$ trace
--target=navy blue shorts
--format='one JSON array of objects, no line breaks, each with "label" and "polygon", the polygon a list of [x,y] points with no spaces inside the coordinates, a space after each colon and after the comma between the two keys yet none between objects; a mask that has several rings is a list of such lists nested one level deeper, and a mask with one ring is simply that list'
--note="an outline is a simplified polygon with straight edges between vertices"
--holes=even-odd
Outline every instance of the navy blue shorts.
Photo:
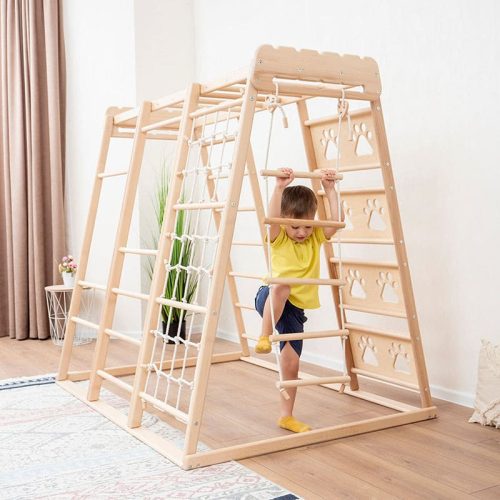
[{"label": "navy blue shorts", "polygon": [[[304,324],[307,320],[303,309],[297,307],[287,300],[282,314],[276,325],[276,330],[280,333],[300,333],[304,332]],[[269,287],[264,285],[259,288],[255,298],[255,307],[258,313],[263,316],[264,307],[269,294]],[[301,340],[293,340],[289,342],[299,357],[300,357],[302,351],[303,341]],[[280,342],[280,352],[284,347],[286,342]]]}]

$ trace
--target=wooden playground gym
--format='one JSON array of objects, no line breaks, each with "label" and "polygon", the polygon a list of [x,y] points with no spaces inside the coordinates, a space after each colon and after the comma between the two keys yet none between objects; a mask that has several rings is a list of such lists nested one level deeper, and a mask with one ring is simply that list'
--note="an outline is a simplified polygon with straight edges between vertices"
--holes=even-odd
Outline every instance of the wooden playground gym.
[{"label": "wooden playground gym", "polygon": [[[250,68],[217,82],[192,84],[185,90],[154,101],[143,102],[139,108],[109,108],[106,115],[93,190],[58,373],[58,384],[184,469],[189,469],[321,442],[434,418],[437,412],[431,398],[381,106],[381,84],[377,62],[369,58],[264,45],[258,48]],[[318,198],[318,217],[311,225],[337,227],[337,234],[323,246],[328,277],[303,282],[330,288],[339,329],[280,335],[280,340],[339,338],[345,355],[342,375],[320,377],[301,372],[300,380],[281,380],[278,352],[276,364],[252,355],[247,341],[259,335],[245,328],[245,316],[253,306],[239,302],[238,280],[262,281],[262,276],[233,270],[231,249],[254,246],[263,250],[259,258],[267,262],[266,231],[267,224],[294,221],[268,219],[260,185],[280,174],[279,165],[267,165],[274,128],[290,107],[296,107],[308,167],[294,175],[310,183]],[[392,409],[393,413],[359,421],[208,450],[199,445],[211,365],[239,360],[277,372],[268,382],[286,395],[286,387],[316,385]],[[127,244],[145,145],[148,140],[176,141],[176,152],[158,249],[129,248]],[[86,277],[102,186],[118,175],[127,178],[107,284],[89,282]],[[147,302],[141,341],[112,329],[118,296]],[[151,256],[155,262],[149,294],[121,289],[120,282],[126,256]],[[230,296],[240,343],[237,351],[215,354],[214,349],[225,284]],[[78,324],[97,331],[93,363],[88,371],[70,372],[74,334]],[[153,408],[174,418],[183,430],[183,444],[160,437],[142,426],[144,408]],[[322,193],[318,169],[337,169],[337,186],[346,221],[328,221],[329,207]],[[401,388],[420,395],[419,407],[360,389],[363,377]],[[266,161],[257,168],[250,140],[256,112],[269,114]],[[111,139],[133,139],[129,168],[125,171],[105,170]],[[186,338],[164,334],[158,326],[162,306],[179,308],[186,317]],[[84,286],[105,293],[100,322],[92,322],[79,316]],[[173,271],[177,277],[182,269],[198,284],[193,297],[164,295],[166,276]],[[138,353],[136,365],[107,366],[111,338],[123,340]],[[239,213],[252,211],[256,214],[261,238],[259,242],[234,240]],[[128,415],[120,412],[100,397],[104,380],[129,394]],[[356,188],[342,189],[344,179],[367,171],[380,176],[381,185],[372,188],[360,181]],[[375,326],[371,318],[397,318],[407,325],[406,331],[397,333]],[[327,115],[310,119],[308,102],[318,98],[331,101]],[[381,261],[369,256],[373,248],[383,246],[393,250],[393,261]],[[190,255],[189,263],[170,265],[174,245]],[[362,259],[342,258],[342,248],[361,248]],[[242,188],[252,190],[253,207],[240,206]],[[181,212],[187,218],[189,231],[182,235],[176,230]],[[269,275],[268,284],[284,282]],[[349,111],[349,103],[366,105]],[[167,335],[174,344],[166,350]],[[277,352],[278,335],[272,337]],[[132,384],[121,379],[133,376]],[[367,148],[360,154],[361,141]],[[322,312],[331,306],[322,303]]]}]

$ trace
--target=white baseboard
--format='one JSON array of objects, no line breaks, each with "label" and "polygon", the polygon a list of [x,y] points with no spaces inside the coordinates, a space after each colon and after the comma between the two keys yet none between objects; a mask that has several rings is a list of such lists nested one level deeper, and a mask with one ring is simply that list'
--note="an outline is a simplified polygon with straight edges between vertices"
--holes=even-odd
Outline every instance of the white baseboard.
[{"label": "white baseboard", "polygon": [[[431,392],[433,397],[454,403],[460,405],[472,408],[474,404],[474,395],[472,394],[458,391],[430,384]],[[303,361],[315,364],[320,366],[339,371],[343,371],[343,364],[341,360],[337,359],[333,359],[320,354],[303,351],[301,358]],[[238,338],[235,333],[219,330],[217,336],[222,339],[234,342],[238,342]],[[255,342],[249,339],[249,345],[253,346]]]}]

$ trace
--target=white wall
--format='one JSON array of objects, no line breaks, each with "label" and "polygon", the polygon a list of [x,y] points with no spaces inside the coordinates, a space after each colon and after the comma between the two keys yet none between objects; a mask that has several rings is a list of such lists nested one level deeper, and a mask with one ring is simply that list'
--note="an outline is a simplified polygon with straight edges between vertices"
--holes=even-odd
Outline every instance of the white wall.
[{"label": "white wall", "polygon": [[[500,36],[494,24],[499,17],[500,8],[495,0],[402,2],[395,0],[360,0],[354,3],[336,0],[256,0],[252,2],[185,0],[162,2],[158,0],[93,2],[65,2],[65,25],[68,60],[68,206],[70,250],[76,254],[80,244],[97,155],[104,111],[108,105],[134,105],[136,99],[153,98],[184,86],[194,72],[197,82],[213,79],[249,63],[257,46],[262,43],[372,56],[378,61],[382,75],[384,112],[406,242],[430,379],[435,395],[470,404],[475,387],[477,355],[481,336],[500,343],[500,330],[496,324],[497,289],[500,273],[494,259],[500,252],[500,237],[496,230],[500,222],[500,213],[495,198],[500,176],[495,160],[499,86],[497,64],[500,54]],[[289,131],[278,130],[273,152],[273,161],[284,161],[300,169],[304,157],[298,143],[290,147],[289,134],[299,133],[293,123]],[[264,117],[256,120],[255,155],[262,160]],[[328,362],[317,342],[305,347],[304,358]],[[226,318],[220,328],[234,331],[232,320]],[[319,317],[312,313],[309,328],[313,328]],[[260,322],[254,317],[250,325],[257,330]],[[248,287],[242,291],[250,298],[254,291]],[[141,272],[137,267],[132,274],[134,281]],[[338,363],[339,348],[331,348]],[[157,163],[156,151],[151,157],[152,165]],[[245,264],[249,258],[240,258],[239,263]],[[231,313],[226,301],[227,318]]]},{"label": "white wall", "polygon": [[[196,76],[202,82],[248,63],[259,44],[266,43],[375,57],[379,64],[382,78],[384,112],[409,259],[430,379],[435,395],[470,404],[475,387],[479,341],[481,337],[500,342],[500,329],[497,324],[499,268],[494,259],[500,254],[500,213],[496,194],[500,179],[496,150],[498,127],[496,121],[500,108],[497,62],[500,58],[500,36],[495,24],[500,17],[500,5],[494,1],[430,1],[412,2],[363,0],[355,2],[325,0],[307,1],[257,1],[242,3],[237,10],[234,1],[224,0],[213,2],[195,0]],[[305,348],[304,359],[323,357],[318,343]],[[289,142],[281,142],[281,153],[289,156]]]}]

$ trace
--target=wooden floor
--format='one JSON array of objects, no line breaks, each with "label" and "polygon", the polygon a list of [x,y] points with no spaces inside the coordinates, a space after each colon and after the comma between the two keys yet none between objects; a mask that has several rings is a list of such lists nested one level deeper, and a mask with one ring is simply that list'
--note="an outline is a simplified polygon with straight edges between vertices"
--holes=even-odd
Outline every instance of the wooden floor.
[{"label": "wooden floor", "polygon": [[[467,423],[471,409],[437,400],[439,418],[419,423],[240,461],[244,465],[306,499],[390,499],[395,498],[500,499],[500,430]],[[243,362],[216,364],[212,369],[201,440],[210,446],[220,446],[275,435],[286,432],[276,429],[277,395],[273,385],[275,376],[272,372]],[[296,416],[316,427],[358,420],[388,413],[393,411],[320,387],[300,388],[296,406]],[[0,337],[0,378],[43,374],[56,371],[60,350],[49,341],[17,341]],[[119,340],[113,340],[108,358],[109,366],[135,363],[137,352]],[[376,384],[364,383],[362,389],[375,390],[388,397],[418,405],[415,395]],[[93,344],[74,348],[72,370],[89,369]],[[217,351],[235,350],[234,344],[218,340]],[[324,370],[311,368],[310,372],[322,374]]]}]

